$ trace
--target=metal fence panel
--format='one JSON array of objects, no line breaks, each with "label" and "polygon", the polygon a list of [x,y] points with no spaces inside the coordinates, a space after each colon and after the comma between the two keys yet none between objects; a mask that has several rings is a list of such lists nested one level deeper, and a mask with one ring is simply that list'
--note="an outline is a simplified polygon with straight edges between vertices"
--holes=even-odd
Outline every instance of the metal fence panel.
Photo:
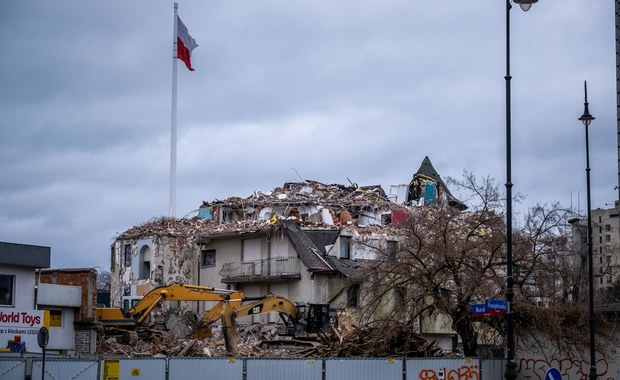
[{"label": "metal fence panel", "polygon": [[247,375],[247,380],[322,380],[322,361],[311,359],[249,359],[246,361]]},{"label": "metal fence panel", "polygon": [[475,358],[452,359],[450,358],[421,358],[417,359],[406,359],[406,380],[434,379],[457,380],[464,379],[480,379],[480,370],[479,359]]},{"label": "metal fence panel", "polygon": [[20,359],[16,359],[10,360],[0,359],[0,380],[21,380],[25,379],[26,360]]},{"label": "metal fence panel", "polygon": [[103,359],[101,363],[101,380],[123,380],[127,379],[136,380],[140,379],[149,380],[166,380],[166,358],[151,358],[129,359],[121,358],[123,359]]},{"label": "metal fence panel", "polygon": [[212,379],[223,380],[239,380],[243,378],[243,360],[219,358],[169,358],[169,380],[187,380],[199,378],[206,380]]},{"label": "metal fence panel", "polygon": [[347,379],[356,380],[374,380],[378,379],[385,380],[403,380],[402,369],[403,363],[401,359],[371,358],[366,358],[362,359],[325,359],[325,380],[343,380]]},{"label": "metal fence panel", "polygon": [[499,358],[497,359],[480,359],[480,380],[489,380],[500,379],[504,377],[505,367],[508,360]]},{"label": "metal fence panel", "polygon": [[[71,380],[97,380],[98,361],[94,360],[64,359],[52,359],[45,361],[45,379],[56,380],[56,379]],[[42,379],[42,362],[40,359],[32,360],[32,379]]]}]

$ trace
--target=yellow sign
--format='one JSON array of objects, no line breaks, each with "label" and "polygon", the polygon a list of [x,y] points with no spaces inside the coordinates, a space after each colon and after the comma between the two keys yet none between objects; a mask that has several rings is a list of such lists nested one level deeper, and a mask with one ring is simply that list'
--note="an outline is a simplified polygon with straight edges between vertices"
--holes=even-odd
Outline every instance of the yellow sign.
[{"label": "yellow sign", "polygon": [[103,380],[120,380],[120,361],[118,360],[104,360],[103,371]]},{"label": "yellow sign", "polygon": [[140,368],[132,368],[131,370],[131,374],[133,377],[137,377],[140,376]]}]

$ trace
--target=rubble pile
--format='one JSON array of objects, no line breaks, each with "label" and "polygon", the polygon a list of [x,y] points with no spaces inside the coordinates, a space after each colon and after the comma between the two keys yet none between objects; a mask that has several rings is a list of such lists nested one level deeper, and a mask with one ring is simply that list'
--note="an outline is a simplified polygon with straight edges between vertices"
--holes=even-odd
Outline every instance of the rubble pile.
[{"label": "rubble pile", "polygon": [[391,323],[380,327],[371,325],[367,325],[359,328],[354,326],[344,329],[337,329],[333,328],[331,333],[320,335],[321,344],[306,355],[320,357],[435,357],[444,356],[443,351],[434,341],[429,343],[418,333],[413,332],[410,326],[399,323]]},{"label": "rubble pile", "polygon": [[116,237],[119,239],[138,239],[150,235],[182,237],[191,237],[195,236],[196,232],[206,227],[208,223],[207,221],[196,218],[187,219],[187,218],[180,219],[164,217],[157,218],[154,218],[149,221],[131,228]]},{"label": "rubble pile", "polygon": [[[213,337],[202,340],[193,337],[181,338],[174,338],[172,334],[166,331],[142,328],[134,332],[112,336],[100,335],[98,351],[99,355],[114,355],[130,357],[222,357],[230,356],[226,353],[225,344],[222,334],[216,331]],[[273,326],[252,325],[247,327],[243,326],[238,327],[238,339],[237,348],[239,357],[291,357],[300,356],[295,349],[261,345],[265,341],[272,340],[277,334],[277,329]],[[138,338],[132,338],[135,334]]]},{"label": "rubble pile", "polygon": [[[317,341],[301,341],[282,338],[277,336],[277,328],[272,325],[260,325],[238,326],[237,357],[269,357],[274,358],[319,357],[431,357],[444,356],[443,351],[433,342],[429,343],[418,334],[412,332],[409,327],[401,324],[391,324],[380,328],[368,325],[363,327],[332,328],[331,332],[321,333]],[[216,330],[214,337],[201,340],[193,338],[175,339],[164,331],[156,332],[152,330],[138,332],[139,340],[130,342],[116,337],[102,338],[98,354],[134,357],[155,357],[159,356],[176,357],[228,357],[223,337]]]},{"label": "rubble pile", "polygon": [[[348,186],[336,184],[329,185],[310,180],[302,182],[290,182],[267,193],[256,191],[246,198],[235,196],[226,199],[202,203],[197,216],[179,219],[166,217],[154,218],[144,223],[133,227],[118,235],[116,239],[136,239],[151,235],[190,238],[207,238],[213,234],[232,232],[247,232],[260,231],[273,225],[272,215],[277,210],[283,214],[278,216],[293,219],[306,226],[333,228],[346,225],[358,225],[358,219],[362,214],[370,212],[387,213],[400,206],[391,201],[380,186],[359,186],[353,183]],[[311,209],[315,211],[315,215],[303,215],[299,213]],[[371,225],[363,225],[368,228],[375,227]],[[322,210],[330,217],[321,214]],[[319,204],[319,208],[311,207]]]}]

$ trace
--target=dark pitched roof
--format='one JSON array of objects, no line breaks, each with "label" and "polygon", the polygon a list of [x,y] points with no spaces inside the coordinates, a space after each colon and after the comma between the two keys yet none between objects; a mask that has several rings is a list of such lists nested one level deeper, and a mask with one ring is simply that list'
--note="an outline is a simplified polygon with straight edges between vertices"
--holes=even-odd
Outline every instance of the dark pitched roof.
[{"label": "dark pitched roof", "polygon": [[319,250],[323,254],[327,254],[325,247],[335,244],[340,232],[339,230],[303,230],[308,237],[314,244]]},{"label": "dark pitched roof", "polygon": [[[322,231],[302,230],[298,224],[293,220],[281,220],[279,222],[305,266],[312,272],[330,272],[339,273],[345,277],[354,278],[359,277],[361,273],[357,268],[357,263],[352,260],[342,260],[325,254],[325,245],[332,245],[340,234],[339,230]],[[320,249],[315,243],[322,244]]]},{"label": "dark pitched roof", "polygon": [[415,180],[417,176],[423,176],[431,179],[438,183],[442,187],[445,192],[447,200],[449,205],[456,208],[460,210],[464,210],[468,208],[464,203],[452,195],[449,189],[436,170],[433,166],[427,155],[425,157],[420,167],[414,176],[411,182]]},{"label": "dark pitched roof", "polygon": [[421,165],[416,174],[420,174],[429,177],[439,183],[445,190],[447,194],[451,195],[450,191],[444,182],[441,177],[433,166],[427,155],[425,157]]},{"label": "dark pitched roof", "polygon": [[321,252],[318,248],[299,226],[294,220],[280,220],[279,224],[285,232],[297,253],[304,264],[310,271],[332,271],[334,269],[323,256]]}]

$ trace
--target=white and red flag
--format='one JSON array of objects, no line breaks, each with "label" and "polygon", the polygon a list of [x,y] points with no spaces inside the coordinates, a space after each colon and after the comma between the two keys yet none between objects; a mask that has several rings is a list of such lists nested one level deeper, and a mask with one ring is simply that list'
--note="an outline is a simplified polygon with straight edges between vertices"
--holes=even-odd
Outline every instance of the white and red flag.
[{"label": "white and red flag", "polygon": [[191,65],[191,51],[198,46],[195,40],[189,33],[186,27],[178,16],[176,20],[177,24],[176,31],[177,29],[177,58],[184,62],[187,67],[190,71],[194,71]]}]

